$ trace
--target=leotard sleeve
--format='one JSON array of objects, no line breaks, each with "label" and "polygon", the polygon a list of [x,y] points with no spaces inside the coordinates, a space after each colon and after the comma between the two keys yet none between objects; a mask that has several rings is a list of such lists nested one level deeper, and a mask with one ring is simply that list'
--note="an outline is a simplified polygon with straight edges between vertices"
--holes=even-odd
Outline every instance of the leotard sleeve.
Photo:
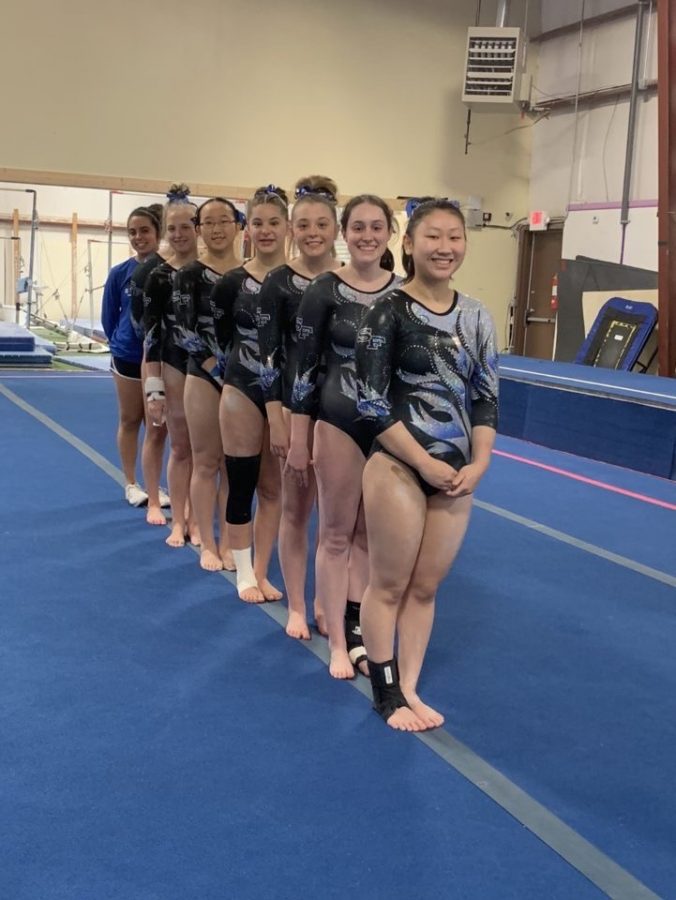
[{"label": "leotard sleeve", "polygon": [[257,315],[258,337],[261,365],[261,385],[266,402],[282,400],[282,386],[281,371],[283,347],[283,333],[282,320],[283,306],[282,299],[279,295],[277,279],[273,271],[266,276],[258,296],[259,305]]},{"label": "leotard sleeve", "polygon": [[303,295],[298,312],[297,325],[298,353],[297,368],[292,391],[291,404],[292,412],[303,415],[313,415],[318,405],[318,393],[317,386],[330,318],[334,308],[334,301],[331,286],[330,276],[324,275],[317,278],[308,286]]},{"label": "leotard sleeve", "polygon": [[358,334],[356,346],[357,408],[361,416],[374,422],[377,432],[384,431],[396,423],[397,419],[392,414],[392,406],[389,393],[397,328],[396,314],[392,305],[386,297],[376,301],[366,314]]},{"label": "leotard sleeve", "polygon": [[496,332],[491,316],[486,309],[482,309],[478,317],[477,326],[477,358],[470,377],[469,394],[471,404],[470,419],[472,426],[486,426],[497,429],[498,417],[498,358]]},{"label": "leotard sleeve", "polygon": [[214,286],[210,294],[208,304],[208,311],[205,304],[201,309],[197,317],[196,330],[197,335],[206,349],[208,355],[215,356],[223,373],[232,344],[234,331],[233,305],[238,293],[239,282],[227,273]]}]

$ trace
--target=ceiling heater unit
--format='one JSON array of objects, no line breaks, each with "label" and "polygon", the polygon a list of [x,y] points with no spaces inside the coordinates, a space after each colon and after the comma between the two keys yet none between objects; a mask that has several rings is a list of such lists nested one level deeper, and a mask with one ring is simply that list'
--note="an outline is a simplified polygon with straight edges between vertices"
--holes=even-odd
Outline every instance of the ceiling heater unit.
[{"label": "ceiling heater unit", "polygon": [[520,74],[519,63],[521,51],[521,32],[519,28],[501,27],[477,27],[468,28],[465,72],[462,101],[472,106],[476,104],[514,104],[520,101]]}]

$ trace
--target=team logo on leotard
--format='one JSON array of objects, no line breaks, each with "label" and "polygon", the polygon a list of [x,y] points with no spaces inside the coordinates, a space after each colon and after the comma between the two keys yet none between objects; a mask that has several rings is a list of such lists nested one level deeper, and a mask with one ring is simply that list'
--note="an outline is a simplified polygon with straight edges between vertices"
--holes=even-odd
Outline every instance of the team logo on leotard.
[{"label": "team logo on leotard", "polygon": [[255,314],[256,325],[259,329],[263,327],[269,323],[271,319],[271,314],[263,313],[261,307],[257,307]]},{"label": "team logo on leotard", "polygon": [[359,330],[357,337],[357,343],[366,344],[366,350],[377,350],[382,348],[386,343],[386,338],[380,335],[373,335],[371,327],[365,326]]},{"label": "team logo on leotard", "polygon": [[299,339],[305,339],[312,335],[314,330],[312,326],[303,324],[303,318],[298,317],[296,321],[296,334]]}]

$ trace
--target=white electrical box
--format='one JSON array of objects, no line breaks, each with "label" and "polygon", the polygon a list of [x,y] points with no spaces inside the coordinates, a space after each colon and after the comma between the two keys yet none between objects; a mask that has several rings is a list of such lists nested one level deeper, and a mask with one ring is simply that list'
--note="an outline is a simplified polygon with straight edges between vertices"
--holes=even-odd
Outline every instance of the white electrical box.
[{"label": "white electrical box", "polygon": [[517,103],[520,98],[519,90],[520,74],[519,64],[521,52],[521,30],[517,28],[488,28],[476,26],[468,29],[465,73],[462,100],[469,105],[490,103],[497,104]]}]

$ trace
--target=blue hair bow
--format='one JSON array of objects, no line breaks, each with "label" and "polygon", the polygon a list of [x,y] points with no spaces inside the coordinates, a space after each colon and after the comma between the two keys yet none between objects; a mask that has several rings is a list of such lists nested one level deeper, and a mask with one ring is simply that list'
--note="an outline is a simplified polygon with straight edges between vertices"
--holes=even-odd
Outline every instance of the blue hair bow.
[{"label": "blue hair bow", "polygon": [[189,203],[189,199],[190,194],[188,190],[179,190],[175,191],[169,191],[166,195],[169,203]]},{"label": "blue hair bow", "polygon": [[330,201],[335,204],[336,200],[336,196],[329,189],[320,187],[315,189],[307,185],[303,185],[296,189],[293,197],[297,200],[305,196],[318,196]]}]

